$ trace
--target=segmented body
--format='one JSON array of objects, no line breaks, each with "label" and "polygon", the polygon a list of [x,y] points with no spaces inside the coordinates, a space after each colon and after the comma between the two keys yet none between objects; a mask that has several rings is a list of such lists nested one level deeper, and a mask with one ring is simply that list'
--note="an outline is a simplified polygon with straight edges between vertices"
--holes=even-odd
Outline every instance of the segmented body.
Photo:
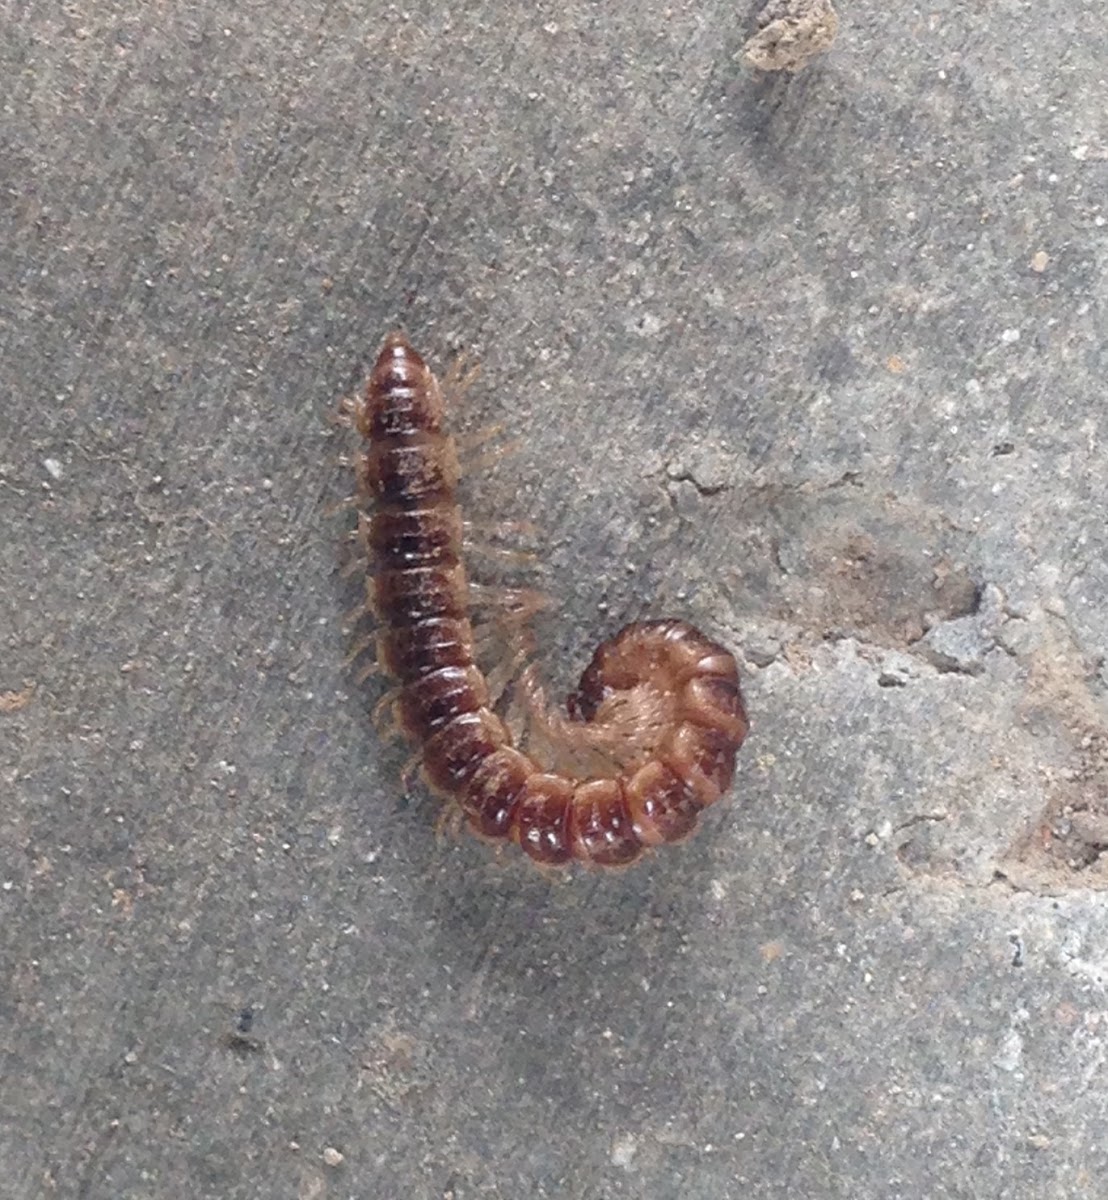
[{"label": "segmented body", "polygon": [[544,767],[514,741],[506,722],[492,709],[487,681],[476,662],[462,547],[462,521],[456,497],[459,469],[455,445],[444,426],[444,402],[437,380],[403,334],[387,337],[354,420],[368,444],[359,466],[360,492],[369,506],[370,602],[382,625],[377,640],[378,660],[398,681],[400,726],[421,752],[423,775],[430,787],[459,806],[471,828],[484,839],[516,841],[536,862],[554,865],[577,859],[608,867],[632,862],[649,846],[680,840],[693,831],[700,811],[720,798],[731,784],[737,751],[748,729],[735,661],[727,651],[681,620],[632,623],[598,648],[568,703],[569,718],[558,717],[559,728],[595,746],[606,721],[650,720],[641,739],[624,739],[634,750],[608,775],[584,778]]}]

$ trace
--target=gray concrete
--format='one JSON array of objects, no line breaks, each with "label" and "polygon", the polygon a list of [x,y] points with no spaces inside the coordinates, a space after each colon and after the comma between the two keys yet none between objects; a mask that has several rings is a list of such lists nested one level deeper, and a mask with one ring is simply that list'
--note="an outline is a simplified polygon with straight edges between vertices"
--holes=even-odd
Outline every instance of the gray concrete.
[{"label": "gray concrete", "polygon": [[[1108,785],[1105,394],[1108,237],[1108,37],[1099,0],[843,4],[837,45],[795,77],[756,78],[737,62],[752,15],[729,3],[220,4],[10,4],[3,19],[3,236],[0,248],[0,705],[0,1194],[25,1198],[780,1198],[1068,1198],[1107,1194]],[[692,840],[624,873],[545,879],[518,856],[434,835],[435,803],[398,797],[404,748],[381,744],[366,716],[382,685],[351,683],[340,616],[358,585],[340,577],[341,440],[323,419],[398,319],[439,366],[465,346],[485,368],[457,417],[463,429],[499,419],[523,444],[468,488],[469,509],[483,519],[534,518],[544,533],[536,579],[558,602],[540,631],[551,678],[566,685],[599,639],[632,615],[689,615],[742,654],[754,726],[735,791]]]}]

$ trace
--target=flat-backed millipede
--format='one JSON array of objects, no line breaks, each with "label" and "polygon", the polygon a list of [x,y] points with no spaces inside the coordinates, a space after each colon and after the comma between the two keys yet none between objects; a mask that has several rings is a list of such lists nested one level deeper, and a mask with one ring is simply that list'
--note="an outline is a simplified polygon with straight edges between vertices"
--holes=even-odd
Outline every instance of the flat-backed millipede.
[{"label": "flat-backed millipede", "polygon": [[[530,669],[518,682],[536,743],[544,743],[552,761],[540,761],[538,748],[524,749],[495,708],[496,698],[478,664],[467,577],[462,558],[463,526],[456,494],[460,471],[455,442],[445,428],[444,396],[436,377],[401,332],[387,336],[363,395],[347,405],[355,426],[369,444],[357,461],[359,503],[369,510],[360,519],[369,551],[368,605],[379,621],[377,663],[397,680],[396,709],[401,729],[416,746],[426,784],[458,809],[474,832],[488,840],[516,842],[540,864],[559,865],[576,859],[607,867],[631,863],[650,846],[681,840],[693,831],[699,812],[719,799],[732,784],[736,754],[749,729],[733,655],[684,621],[672,619],[631,623],[599,646],[567,703],[568,715],[548,711]],[[564,763],[589,763],[586,769],[565,768]]]}]

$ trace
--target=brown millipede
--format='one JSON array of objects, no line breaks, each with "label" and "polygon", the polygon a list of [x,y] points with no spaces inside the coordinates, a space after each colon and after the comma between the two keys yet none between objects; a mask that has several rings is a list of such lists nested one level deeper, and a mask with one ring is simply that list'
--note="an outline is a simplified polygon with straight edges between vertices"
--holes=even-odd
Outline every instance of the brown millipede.
[{"label": "brown millipede", "polygon": [[732,783],[736,754],[749,729],[733,655],[683,620],[633,622],[599,646],[567,703],[568,716],[548,711],[530,668],[521,677],[519,690],[527,708],[534,746],[526,751],[497,711],[488,680],[477,664],[469,585],[462,557],[463,525],[456,494],[460,471],[455,442],[446,430],[444,397],[436,377],[401,332],[387,336],[363,395],[345,408],[368,445],[357,460],[358,502],[368,510],[360,519],[369,553],[368,606],[381,622],[376,638],[378,664],[398,681],[396,704],[400,727],[417,748],[423,776],[429,786],[458,809],[475,833],[489,840],[516,842],[538,863],[557,865],[576,859],[608,867],[631,863],[648,847],[682,839],[693,831],[700,811],[720,798]]}]

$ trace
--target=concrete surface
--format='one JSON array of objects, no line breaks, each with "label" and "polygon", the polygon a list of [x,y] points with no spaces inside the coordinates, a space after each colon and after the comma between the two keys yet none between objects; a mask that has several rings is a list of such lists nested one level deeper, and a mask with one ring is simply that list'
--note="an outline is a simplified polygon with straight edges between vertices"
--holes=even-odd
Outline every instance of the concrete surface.
[{"label": "concrete surface", "polygon": [[[756,78],[736,62],[754,15],[729,3],[197,4],[8,4],[3,15],[3,235],[0,246],[0,694],[0,1194],[6,1197],[374,1198],[1059,1198],[1108,1196],[1108,1006],[1105,419],[1108,228],[1108,31],[1099,2],[843,3],[837,45],[796,77]],[[338,575],[346,517],[325,511],[348,487],[325,415],[399,319],[440,367],[465,346],[485,369],[457,416],[462,429],[500,419],[520,448],[470,484],[468,505],[481,520],[536,519],[544,534],[537,580],[558,602],[541,632],[551,678],[569,683],[597,640],[633,615],[689,615],[742,652],[754,726],[733,798],[712,811],[696,839],[627,872],[548,881],[516,856],[434,836],[435,804],[398,796],[404,748],[380,743],[367,714],[382,685],[351,683],[340,616],[358,588]]]}]

